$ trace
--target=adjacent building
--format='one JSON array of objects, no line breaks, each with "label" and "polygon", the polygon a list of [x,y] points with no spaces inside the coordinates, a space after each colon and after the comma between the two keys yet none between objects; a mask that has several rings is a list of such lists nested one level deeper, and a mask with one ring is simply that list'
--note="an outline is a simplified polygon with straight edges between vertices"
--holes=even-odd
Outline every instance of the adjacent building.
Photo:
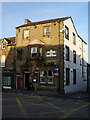
[{"label": "adjacent building", "polygon": [[14,50],[15,46],[15,37],[10,37],[12,38],[6,38],[0,39],[0,66],[2,73],[2,84],[3,88],[8,88],[9,89],[14,88],[14,82],[13,78],[14,74],[13,75],[14,71],[14,64],[13,64],[15,56],[15,48]]},{"label": "adjacent building", "polygon": [[14,64],[16,69],[15,73],[16,79],[15,85],[16,89],[29,89],[32,83],[35,88],[36,89],[57,90],[58,90],[63,93],[66,93],[79,91],[83,91],[87,90],[87,51],[86,53],[87,46],[86,42],[79,36],[76,30],[75,26],[71,17],[63,17],[65,18],[60,18],[47,20],[36,22],[32,22],[26,18],[23,25],[16,27],[16,36],[15,41],[16,45],[15,52],[15,62]]}]

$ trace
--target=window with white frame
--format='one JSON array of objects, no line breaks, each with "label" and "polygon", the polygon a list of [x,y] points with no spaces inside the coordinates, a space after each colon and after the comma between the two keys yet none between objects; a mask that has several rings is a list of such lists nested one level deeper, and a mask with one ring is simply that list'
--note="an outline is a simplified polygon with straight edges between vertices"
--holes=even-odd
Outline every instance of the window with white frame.
[{"label": "window with white frame", "polygon": [[50,34],[50,28],[51,27],[48,26],[44,27],[44,35],[45,35],[49,36]]},{"label": "window with white frame", "polygon": [[43,71],[40,71],[40,83],[42,84],[46,84],[46,76],[47,74],[45,70],[41,70]]},{"label": "window with white frame", "polygon": [[31,50],[31,58],[35,58],[37,55],[37,47],[32,47]]},{"label": "window with white frame", "polygon": [[6,49],[6,43],[2,43],[2,49]]},{"label": "window with white frame", "polygon": [[1,55],[0,58],[0,67],[5,67],[5,55]]},{"label": "window with white frame", "polygon": [[29,30],[24,30],[24,38],[27,39],[29,38]]}]

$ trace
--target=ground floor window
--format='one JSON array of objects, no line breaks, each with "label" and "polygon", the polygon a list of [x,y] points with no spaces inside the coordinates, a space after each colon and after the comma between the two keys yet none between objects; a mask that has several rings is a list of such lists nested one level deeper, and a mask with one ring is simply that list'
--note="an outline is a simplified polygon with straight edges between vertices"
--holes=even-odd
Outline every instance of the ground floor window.
[{"label": "ground floor window", "polygon": [[41,70],[43,71],[40,71],[40,83],[45,84],[46,84],[46,76],[47,74],[45,70]]},{"label": "ground floor window", "polygon": [[44,70],[40,71],[40,83],[43,84],[53,84],[53,79],[54,79],[53,75],[53,71],[51,70]]},{"label": "ground floor window", "polygon": [[53,74],[52,70],[48,70],[48,84],[53,84]]},{"label": "ground floor window", "polygon": [[11,76],[4,76],[3,79],[3,85],[7,86],[11,86]]},{"label": "ground floor window", "polygon": [[76,84],[76,69],[73,69],[73,84]]}]

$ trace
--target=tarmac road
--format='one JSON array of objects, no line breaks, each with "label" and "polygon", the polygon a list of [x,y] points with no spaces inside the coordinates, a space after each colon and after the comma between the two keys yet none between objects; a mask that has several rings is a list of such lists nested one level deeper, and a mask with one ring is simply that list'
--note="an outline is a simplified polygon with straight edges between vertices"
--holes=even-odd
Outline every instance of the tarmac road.
[{"label": "tarmac road", "polygon": [[79,118],[88,119],[89,115],[88,113],[89,111],[88,107],[90,104],[90,102],[81,100],[71,99],[67,99],[64,97],[49,97],[37,95],[24,94],[20,93],[15,93],[3,92],[2,97],[2,116],[3,120],[5,118],[11,119],[9,118],[22,118],[20,119],[28,118],[32,118],[29,120],[32,120],[34,118],[47,118],[52,120],[53,118],[57,120],[59,120],[67,118]]}]

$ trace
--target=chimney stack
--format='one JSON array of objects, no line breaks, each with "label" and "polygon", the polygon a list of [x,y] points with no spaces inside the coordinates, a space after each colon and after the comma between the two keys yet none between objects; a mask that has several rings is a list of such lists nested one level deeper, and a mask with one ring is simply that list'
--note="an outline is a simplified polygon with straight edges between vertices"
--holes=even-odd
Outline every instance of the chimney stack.
[{"label": "chimney stack", "polygon": [[30,24],[32,22],[28,19],[25,19],[24,22],[24,24]]}]

